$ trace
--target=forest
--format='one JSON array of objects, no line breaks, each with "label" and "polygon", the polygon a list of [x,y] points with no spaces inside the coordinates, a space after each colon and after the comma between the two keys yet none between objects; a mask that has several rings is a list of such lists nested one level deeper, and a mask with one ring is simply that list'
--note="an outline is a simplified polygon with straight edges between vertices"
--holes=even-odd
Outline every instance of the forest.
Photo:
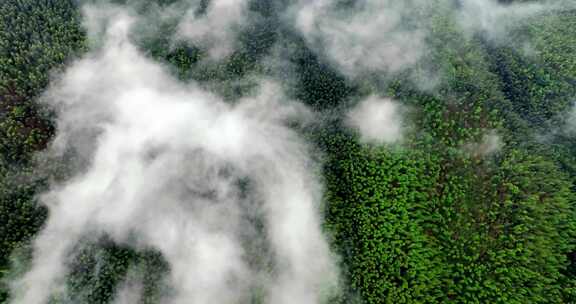
[{"label": "forest", "polygon": [[[576,303],[576,6],[567,1],[413,0],[403,2],[368,0],[301,1],[245,0],[233,1],[213,0],[0,0],[0,303],[48,304],[71,303],[311,303]],[[107,145],[134,148],[144,167],[128,158],[133,151],[118,147],[117,175],[103,193],[102,200],[119,206],[129,194],[147,201],[123,220],[105,216],[102,209],[86,209],[86,223],[78,219],[78,232],[60,232],[77,226],[56,225],[68,206],[90,205],[93,186],[81,186],[96,178]],[[241,251],[238,264],[220,273],[216,265],[178,263],[180,257],[164,246],[169,238],[164,219],[184,222],[208,233],[207,245],[231,237],[241,250],[209,252],[203,262],[227,265]],[[318,203],[289,221],[276,206],[319,196]],[[60,259],[62,268],[51,267],[43,243],[55,243],[71,235]],[[321,283],[331,275],[310,274],[298,267],[336,271],[335,288]],[[124,14],[135,16],[128,38],[117,38]],[[112,103],[145,86],[137,103]],[[203,121],[211,117],[228,127],[205,132]],[[196,219],[193,210],[218,213],[214,221]],[[191,223],[159,204],[189,211]],[[70,211],[68,222],[84,216],[84,211]],[[202,209],[201,202],[231,208]],[[184,99],[206,100],[188,108]],[[303,262],[289,254],[302,248]],[[214,143],[209,137],[221,134],[225,143]],[[42,281],[46,271],[63,274]],[[380,111],[385,118],[373,121],[371,113]],[[223,294],[201,293],[212,288]],[[336,264],[322,269],[325,260]],[[185,244],[174,247],[187,253]]]}]

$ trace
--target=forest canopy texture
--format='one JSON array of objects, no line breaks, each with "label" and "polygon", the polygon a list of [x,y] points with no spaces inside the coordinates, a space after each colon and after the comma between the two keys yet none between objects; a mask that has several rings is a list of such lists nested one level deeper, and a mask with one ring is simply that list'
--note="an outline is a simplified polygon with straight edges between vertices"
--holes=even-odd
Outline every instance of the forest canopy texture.
[{"label": "forest canopy texture", "polygon": [[0,2],[0,303],[36,304],[85,303],[200,303],[312,303],[576,303],[576,4],[571,1],[471,0],[102,0],[4,0]]}]

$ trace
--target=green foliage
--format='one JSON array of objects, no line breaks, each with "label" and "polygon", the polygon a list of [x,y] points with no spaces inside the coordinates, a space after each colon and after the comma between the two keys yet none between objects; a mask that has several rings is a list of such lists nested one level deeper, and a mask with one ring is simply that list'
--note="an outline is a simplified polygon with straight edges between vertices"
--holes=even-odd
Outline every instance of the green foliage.
[{"label": "green foliage", "polygon": [[347,84],[343,76],[339,74],[331,67],[309,49],[306,46],[302,38],[296,37],[292,34],[287,34],[284,38],[286,44],[285,48],[291,51],[290,60],[294,67],[294,71],[295,75],[288,75],[287,78],[294,77],[297,79],[294,90],[294,97],[317,110],[322,110],[331,109],[341,105],[343,101],[354,93],[356,89],[353,85]]},{"label": "green foliage", "polygon": [[334,235],[334,242],[339,244],[350,287],[350,294],[358,293],[366,303],[432,303],[440,296],[441,272],[438,249],[434,247],[425,229],[434,216],[429,211],[432,203],[430,195],[435,184],[438,170],[434,162],[424,155],[389,151],[385,149],[370,149],[353,146],[347,152],[345,157],[330,162],[327,178],[329,187],[327,191],[327,227]]},{"label": "green foliage", "polygon": [[159,303],[164,291],[163,281],[169,270],[168,264],[159,253],[151,251],[136,251],[127,247],[116,245],[110,240],[104,238],[96,242],[83,244],[77,249],[78,253],[70,266],[72,270],[67,279],[67,293],[62,296],[55,295],[50,304],[67,303],[108,303],[113,300],[120,288],[126,284],[141,284],[143,299],[141,303],[146,304]]},{"label": "green foliage", "polygon": [[443,256],[446,260],[449,277],[446,293],[454,302],[493,303],[561,303],[564,296],[565,280],[563,273],[567,266],[566,255],[573,249],[574,227],[573,194],[570,190],[570,183],[566,176],[560,172],[554,163],[541,157],[527,154],[526,151],[510,150],[492,163],[476,163],[473,168],[462,164],[448,169],[446,177],[450,186],[439,198],[441,203],[451,210],[452,216],[442,216],[447,224],[445,228],[448,233],[439,234],[439,239],[445,249]]},{"label": "green foliage", "polygon": [[504,151],[498,158],[477,158],[458,152],[438,154],[432,151],[407,151],[365,147],[353,144],[343,135],[334,135],[331,143],[340,148],[339,156],[327,160],[327,228],[332,234],[334,243],[340,251],[349,288],[345,302],[358,294],[367,303],[570,303],[573,299],[574,284],[567,257],[574,248],[575,218],[570,179],[562,173],[553,161],[519,150]]},{"label": "green foliage", "polygon": [[26,161],[31,152],[44,149],[53,132],[52,125],[33,100],[47,85],[52,70],[61,66],[69,58],[83,49],[84,37],[79,25],[77,10],[72,1],[33,1],[19,0],[17,1],[1,1],[0,6],[0,73],[0,166]]},{"label": "green foliage", "polygon": [[467,39],[445,12],[440,11],[434,19],[430,41],[431,49],[424,60],[431,64],[418,66],[410,73],[417,74],[431,74],[435,76],[438,83],[434,89],[424,90],[418,88],[427,84],[418,83],[412,84],[409,78],[400,78],[388,88],[387,94],[416,109],[416,115],[413,120],[421,134],[413,142],[420,146],[429,144],[431,138],[434,146],[440,146],[444,149],[449,148],[461,148],[464,144],[477,140],[488,130],[502,128],[503,116],[497,105],[507,102],[500,89],[498,79],[488,68],[487,55],[478,39]]},{"label": "green foliage", "polygon": [[[33,152],[44,149],[54,133],[54,129],[47,112],[34,101],[49,82],[50,72],[61,67],[63,63],[82,50],[84,46],[84,36],[79,26],[78,13],[73,1],[41,1],[17,0],[0,2],[0,278],[4,277],[7,273],[10,254],[16,249],[26,245],[40,228],[47,215],[45,209],[36,204],[36,194],[43,189],[42,176],[35,171],[30,162]],[[7,299],[7,294],[4,286],[0,294],[0,299]]]},{"label": "green foliage", "polygon": [[575,87],[567,81],[556,71],[541,65],[537,61],[526,58],[513,49],[504,47],[497,48],[489,47],[492,63],[492,68],[500,77],[504,94],[511,103],[511,111],[527,122],[532,128],[547,127],[552,119],[556,118],[557,115],[566,112],[572,104],[572,97],[576,95]]},{"label": "green foliage", "polygon": [[550,73],[556,73],[567,80],[572,81],[576,78],[576,59],[572,55],[576,49],[576,37],[571,29],[576,25],[576,12],[571,11],[556,14],[552,14],[533,20],[526,25],[528,34],[531,39],[535,53],[530,55],[536,55],[541,64],[547,67]]},{"label": "green foliage", "polygon": [[[337,132],[327,136],[334,139],[323,141],[330,156],[327,162],[327,226],[344,259],[345,274],[350,286],[348,302],[358,294],[367,303],[571,303],[574,299],[574,267],[568,259],[574,249],[574,196],[572,178],[561,171],[557,156],[539,149],[526,135],[553,122],[569,105],[567,98],[575,88],[565,72],[558,73],[509,47],[497,47],[479,37],[466,40],[449,18],[439,17],[435,22],[432,59],[442,78],[434,92],[424,92],[411,84],[409,78],[400,79],[387,89],[388,94],[417,109],[412,118],[419,128],[407,138],[407,150],[364,147],[354,144],[354,140]],[[506,149],[493,155],[470,154],[463,148],[467,143],[478,142],[486,131],[496,129],[510,146],[525,146],[526,149]],[[509,82],[504,70],[515,80]],[[417,268],[417,275],[408,275]]]}]

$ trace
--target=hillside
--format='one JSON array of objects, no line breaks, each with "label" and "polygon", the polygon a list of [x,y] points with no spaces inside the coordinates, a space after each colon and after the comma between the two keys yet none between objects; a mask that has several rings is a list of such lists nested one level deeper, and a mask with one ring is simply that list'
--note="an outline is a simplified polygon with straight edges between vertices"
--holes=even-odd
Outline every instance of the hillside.
[{"label": "hillside", "polygon": [[445,0],[432,4],[424,0],[391,1],[144,0],[140,1],[8,0],[0,2],[0,303],[373,303],[576,303],[576,15],[572,2]]}]

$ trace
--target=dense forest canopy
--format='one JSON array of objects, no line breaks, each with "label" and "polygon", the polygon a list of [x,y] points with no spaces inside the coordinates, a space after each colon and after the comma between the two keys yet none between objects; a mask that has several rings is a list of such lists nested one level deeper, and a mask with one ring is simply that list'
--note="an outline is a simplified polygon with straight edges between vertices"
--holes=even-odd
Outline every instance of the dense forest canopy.
[{"label": "dense forest canopy", "polygon": [[470,0],[314,0],[271,1],[267,0],[0,0],[0,303],[6,303],[397,303],[576,303],[576,5],[570,1]]}]

